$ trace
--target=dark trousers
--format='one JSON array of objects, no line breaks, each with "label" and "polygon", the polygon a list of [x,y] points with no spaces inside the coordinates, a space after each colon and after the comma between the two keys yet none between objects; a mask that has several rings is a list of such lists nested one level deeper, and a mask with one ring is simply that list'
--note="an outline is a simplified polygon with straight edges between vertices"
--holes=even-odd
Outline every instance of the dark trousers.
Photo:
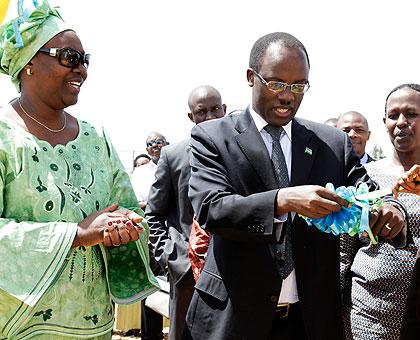
[{"label": "dark trousers", "polygon": [[191,268],[182,278],[175,286],[170,279],[170,295],[169,314],[170,318],[169,335],[169,340],[178,340],[183,339],[184,329],[186,326],[186,316],[187,312],[194,290],[195,282]]},{"label": "dark trousers", "polygon": [[141,300],[141,340],[163,340],[163,316],[149,308],[145,304],[145,300]]},{"label": "dark trousers", "polygon": [[269,338],[271,340],[308,340],[306,333],[300,308],[298,302],[290,308],[288,316],[281,318],[277,316],[274,318],[271,326]]}]

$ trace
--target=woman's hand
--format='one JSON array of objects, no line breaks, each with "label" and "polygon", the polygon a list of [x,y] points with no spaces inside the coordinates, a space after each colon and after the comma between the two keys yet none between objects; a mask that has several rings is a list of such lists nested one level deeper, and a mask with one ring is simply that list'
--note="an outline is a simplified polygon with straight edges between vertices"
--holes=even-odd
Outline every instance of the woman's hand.
[{"label": "woman's hand", "polygon": [[142,217],[131,211],[122,209],[117,211],[118,204],[114,204],[106,208],[90,215],[79,223],[77,234],[73,242],[72,247],[83,246],[93,246],[102,243],[106,246],[118,246],[122,244],[126,244],[132,241],[136,241],[138,238],[138,233],[144,230],[143,228],[134,226],[136,223],[140,223],[142,221]]},{"label": "woman's hand", "polygon": [[137,241],[139,237],[139,233],[144,231],[143,227],[137,226],[144,219],[139,215],[132,210],[124,209],[119,209],[114,212],[118,214],[125,217],[122,219],[114,220],[111,226],[108,221],[108,228],[106,228],[104,235],[104,245],[108,247],[116,247],[122,244],[126,244],[131,241]]},{"label": "woman's hand", "polygon": [[389,203],[385,203],[384,205],[375,209],[370,212],[369,221],[370,226],[374,235],[378,235],[385,239],[390,240],[394,238],[402,232],[406,234],[407,230],[407,226],[404,220],[403,214],[396,208]]},{"label": "woman's hand", "polygon": [[404,173],[394,184],[392,189],[394,197],[397,199],[399,192],[403,192],[412,193],[420,196],[420,165],[414,165],[411,169]]},{"label": "woman's hand", "polygon": [[106,229],[104,235],[104,246],[118,246],[122,244],[126,244],[132,241],[137,241],[139,233],[143,232],[145,230],[136,224],[142,223],[143,218],[139,215],[133,211],[125,209],[119,209],[114,212],[124,217],[117,220],[113,220],[112,225],[108,223],[109,228]]}]

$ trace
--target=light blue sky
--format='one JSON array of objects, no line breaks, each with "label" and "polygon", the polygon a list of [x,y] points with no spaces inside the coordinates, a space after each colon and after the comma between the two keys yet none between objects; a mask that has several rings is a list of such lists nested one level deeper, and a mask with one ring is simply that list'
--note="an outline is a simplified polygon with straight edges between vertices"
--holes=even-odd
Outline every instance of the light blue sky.
[{"label": "light blue sky", "polygon": [[[156,130],[162,132],[172,143],[187,137],[192,126],[186,115],[188,111],[187,98],[191,88],[208,83],[218,88],[229,111],[245,107],[250,101],[250,90],[245,79],[249,53],[254,41],[264,34],[275,31],[286,31],[298,37],[306,46],[311,60],[310,88],[303,101],[298,116],[321,122],[328,118],[350,110],[357,110],[368,117],[372,133],[369,149],[376,143],[383,144],[388,153],[389,143],[382,121],[385,97],[394,86],[407,82],[420,82],[419,66],[420,52],[418,19],[420,6],[414,1],[342,1],[322,0],[282,1],[262,0],[258,1],[184,0],[141,1],[133,0],[106,1],[92,0],[50,0],[62,7],[63,18],[74,24],[87,52],[92,54],[88,80],[82,88],[78,104],[68,110],[76,116],[105,126],[125,162],[131,157],[127,150],[142,150],[147,133]],[[0,105],[4,105],[17,94],[5,76],[0,76]],[[9,19],[16,11],[13,3],[8,14]]]}]

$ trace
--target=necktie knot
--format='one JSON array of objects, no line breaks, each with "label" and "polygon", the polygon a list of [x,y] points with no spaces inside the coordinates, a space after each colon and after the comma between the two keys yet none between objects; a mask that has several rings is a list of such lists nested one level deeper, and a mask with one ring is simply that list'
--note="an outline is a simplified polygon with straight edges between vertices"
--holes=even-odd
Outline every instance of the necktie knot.
[{"label": "necktie knot", "polygon": [[264,131],[265,130],[269,133],[273,140],[280,140],[280,138],[284,130],[282,126],[278,127],[269,125],[267,125],[264,127]]}]

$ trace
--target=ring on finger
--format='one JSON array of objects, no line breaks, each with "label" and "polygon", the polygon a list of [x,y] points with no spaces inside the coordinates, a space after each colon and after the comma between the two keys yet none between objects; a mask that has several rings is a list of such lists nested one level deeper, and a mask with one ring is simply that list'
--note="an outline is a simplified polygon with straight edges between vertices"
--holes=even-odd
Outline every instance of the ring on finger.
[{"label": "ring on finger", "polygon": [[392,228],[389,224],[385,224],[384,226],[387,230],[391,231],[392,229]]}]

